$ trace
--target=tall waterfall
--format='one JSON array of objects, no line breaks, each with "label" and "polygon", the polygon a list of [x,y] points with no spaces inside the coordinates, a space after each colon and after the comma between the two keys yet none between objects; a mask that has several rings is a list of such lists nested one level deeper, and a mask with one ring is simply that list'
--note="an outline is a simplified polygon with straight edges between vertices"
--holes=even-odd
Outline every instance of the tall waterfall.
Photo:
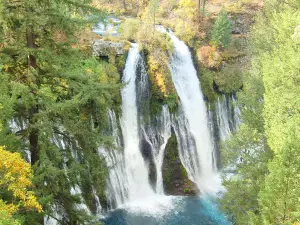
[{"label": "tall waterfall", "polygon": [[140,143],[139,136],[138,120],[136,98],[136,85],[135,81],[136,77],[136,69],[139,57],[140,57],[138,48],[138,44],[132,44],[132,48],[130,49],[125,68],[123,76],[123,82],[128,82],[126,86],[122,89],[121,93],[122,97],[122,110],[121,127],[123,136],[124,146],[125,168],[128,181],[128,201],[130,202],[139,200],[147,196],[155,195],[152,189],[148,179],[148,169],[141,153],[139,143]]},{"label": "tall waterfall", "polygon": [[178,122],[178,131],[178,136],[181,148],[180,155],[182,161],[187,170],[189,176],[197,185],[201,192],[209,194],[218,192],[220,189],[220,180],[217,174],[216,164],[214,158],[214,149],[208,125],[207,111],[201,90],[196,70],[193,63],[191,54],[188,47],[184,42],[179,40],[173,33],[168,33],[174,44],[175,52],[172,56],[171,69],[173,82],[180,98],[184,115],[183,114]]}]

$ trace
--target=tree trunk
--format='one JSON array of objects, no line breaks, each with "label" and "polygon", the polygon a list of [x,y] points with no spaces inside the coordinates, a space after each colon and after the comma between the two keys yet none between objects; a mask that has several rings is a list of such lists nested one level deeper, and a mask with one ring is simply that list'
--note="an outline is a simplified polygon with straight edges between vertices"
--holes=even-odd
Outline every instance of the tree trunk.
[{"label": "tree trunk", "polygon": [[[37,47],[35,43],[35,37],[33,32],[33,28],[32,27],[28,27],[27,30],[27,35],[26,33],[27,41],[27,46],[28,48],[32,48],[33,49]],[[28,55],[28,67],[30,67],[37,68],[36,59],[33,55]]]},{"label": "tree trunk", "polygon": [[[33,127],[30,131],[29,138],[31,157],[31,164],[34,165],[39,160],[39,156],[38,139],[38,129]],[[27,40],[27,47],[30,48],[34,49],[37,47],[35,43],[35,36],[33,30],[33,29],[30,25],[27,29],[27,36],[26,34]],[[28,73],[31,68],[37,69],[36,57],[30,54],[29,56],[28,54]],[[29,111],[29,123],[32,124],[36,121],[34,121],[34,117],[38,112],[38,107],[37,105],[32,107]],[[36,78],[36,82],[38,83],[37,80]]]},{"label": "tree trunk", "polygon": [[126,4],[126,0],[122,0],[124,10],[126,11],[127,9]]},{"label": "tree trunk", "polygon": [[[198,22],[202,21],[201,8],[201,2],[203,5],[204,8],[204,4],[200,1],[202,0],[196,0],[197,15],[197,18]],[[205,0],[202,1],[204,2]]]},{"label": "tree trunk", "polygon": [[[36,128],[31,128],[29,135],[29,148],[31,155],[31,164],[33,165],[37,163],[39,161],[40,157],[40,150],[38,145],[39,143],[39,130]],[[36,44],[35,43],[35,38],[36,38],[34,34],[33,29],[30,25],[27,29],[26,37],[27,41],[27,47],[33,49],[37,48]],[[36,105],[31,107],[29,111],[29,124],[31,125],[35,123],[35,116],[38,112],[39,111],[38,104],[36,101]],[[31,68],[35,69],[39,69],[38,68],[35,55],[29,54],[28,57],[27,61],[28,65],[28,73]],[[44,225],[44,219],[41,213],[38,217],[38,222],[40,225]],[[39,81],[37,76],[35,80],[37,86],[39,86]],[[34,95],[35,94],[33,89],[32,91]]]}]

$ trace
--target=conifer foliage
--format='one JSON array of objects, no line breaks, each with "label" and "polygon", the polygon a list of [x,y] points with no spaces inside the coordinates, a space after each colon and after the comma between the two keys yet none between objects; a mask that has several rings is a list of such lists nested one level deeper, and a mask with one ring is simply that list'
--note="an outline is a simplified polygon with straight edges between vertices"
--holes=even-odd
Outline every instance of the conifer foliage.
[{"label": "conifer foliage", "polygon": [[[90,1],[86,0],[1,0],[0,5],[0,105],[0,119],[4,128],[0,134],[1,143],[11,150],[20,152],[24,155],[24,150],[29,151],[31,162],[34,167],[34,183],[38,190],[37,194],[43,204],[45,214],[53,216],[51,209],[54,204],[64,209],[66,217],[61,223],[70,224],[78,224],[88,220],[88,216],[77,208],[75,203],[80,203],[83,199],[69,192],[78,183],[88,193],[92,193],[92,187],[99,196],[103,195],[103,190],[105,170],[101,159],[97,153],[97,146],[107,140],[100,134],[105,126],[107,108],[114,102],[119,90],[119,85],[117,81],[112,83],[103,82],[103,69],[83,46],[78,45],[78,40],[81,28],[89,26],[103,17],[102,13],[89,6]],[[37,214],[33,212],[25,215],[25,224],[31,224],[42,223],[44,214]],[[92,208],[92,199],[88,196],[84,201]],[[14,123],[19,125],[17,129],[12,129]]]},{"label": "conifer foliage", "polygon": [[219,14],[212,29],[211,37],[211,41],[214,45],[223,47],[227,48],[229,45],[231,41],[232,25],[230,21],[226,12],[227,11],[222,10]]}]

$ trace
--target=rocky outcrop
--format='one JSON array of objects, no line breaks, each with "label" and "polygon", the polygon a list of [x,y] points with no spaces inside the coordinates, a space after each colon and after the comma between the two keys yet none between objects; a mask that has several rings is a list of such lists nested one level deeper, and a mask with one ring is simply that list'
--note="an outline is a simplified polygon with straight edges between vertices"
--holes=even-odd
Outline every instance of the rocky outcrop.
[{"label": "rocky outcrop", "polygon": [[106,41],[101,39],[93,42],[92,46],[93,56],[108,56],[115,55],[113,56],[119,55],[123,55],[124,53],[124,44],[120,42]]},{"label": "rocky outcrop", "polygon": [[196,195],[200,193],[195,183],[190,180],[189,179],[186,171],[180,160],[178,150],[178,145],[175,134],[173,134],[168,141],[166,146],[163,164],[162,170],[164,190],[167,195]]}]

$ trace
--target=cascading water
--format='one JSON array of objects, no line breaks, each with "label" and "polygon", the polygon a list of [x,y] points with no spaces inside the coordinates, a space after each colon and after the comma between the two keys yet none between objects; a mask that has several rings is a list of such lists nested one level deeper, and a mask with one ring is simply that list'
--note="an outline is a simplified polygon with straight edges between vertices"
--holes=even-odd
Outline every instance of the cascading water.
[{"label": "cascading water", "polygon": [[[106,194],[109,205],[113,208],[125,208],[131,211],[142,211],[147,214],[156,215],[172,209],[172,198],[162,195],[163,190],[161,170],[165,146],[170,135],[171,126],[170,119],[170,114],[166,106],[163,107],[161,114],[155,118],[155,127],[150,124],[145,124],[143,119],[138,111],[138,90],[144,92],[148,90],[146,86],[140,89],[137,86],[137,76],[138,68],[143,62],[139,53],[138,44],[132,44],[126,63],[122,81],[127,85],[121,90],[122,102],[122,117],[120,121],[123,142],[121,147],[118,129],[115,113],[112,111],[109,112],[110,121],[112,129],[112,134],[117,140],[116,145],[121,151],[111,149],[99,148],[99,152],[106,160],[106,165],[110,168],[109,175],[107,182],[107,189]],[[157,188],[153,188],[150,183],[149,178],[149,170],[148,159],[143,157],[142,151],[141,138],[145,139],[151,147],[151,152],[153,155],[158,176]],[[141,72],[143,73],[141,81],[147,84],[147,75],[144,67]]]},{"label": "cascading water", "polygon": [[101,147],[99,149],[99,154],[105,158],[106,164],[109,169],[109,174],[107,180],[107,185],[106,194],[110,209],[112,208],[120,206],[124,203],[127,198],[128,188],[128,182],[127,177],[125,173],[125,163],[123,155],[121,149],[121,143],[118,125],[116,115],[113,110],[109,110],[109,115],[110,128],[109,135],[112,135],[114,138],[114,144],[117,149],[113,149],[109,148],[108,149]]},{"label": "cascading water", "polygon": [[215,104],[215,108],[214,110],[216,115],[216,119],[218,130],[220,140],[223,141],[227,140],[232,132],[234,132],[238,130],[241,122],[240,119],[240,111],[236,103],[236,100],[233,95],[231,96],[226,96],[224,95],[220,97],[219,96],[217,101]]},{"label": "cascading water", "polygon": [[165,148],[169,138],[171,137],[171,121],[169,109],[167,105],[163,105],[161,111],[158,115],[154,116],[150,113],[151,109],[150,104],[150,89],[149,78],[146,69],[146,65],[142,56],[140,59],[138,65],[136,84],[137,86],[137,101],[141,144],[142,150],[150,162],[149,163],[149,167],[151,167],[151,163],[153,163],[153,169],[155,166],[155,172],[150,171],[154,180],[155,177],[155,185],[152,184],[157,194],[164,194],[163,182],[162,173],[162,167],[164,156]]},{"label": "cascading water", "polygon": [[[168,33],[174,44],[175,51],[172,57],[171,67],[172,77],[176,89],[181,101],[182,107],[186,120],[182,117],[182,121],[178,120],[178,137],[181,148],[186,145],[189,148],[180,149],[182,161],[187,170],[189,177],[195,182],[202,193],[212,194],[221,190],[220,180],[217,173],[216,164],[214,158],[214,149],[208,126],[207,112],[196,71],[193,63],[191,54],[188,47],[184,42],[179,40],[173,33],[169,32]],[[194,158],[191,161],[190,157]],[[193,137],[189,137],[190,134]],[[187,142],[184,145],[183,142]]]},{"label": "cascading water", "polygon": [[220,98],[219,96],[217,102],[215,103],[215,107],[217,118],[217,122],[219,130],[219,134],[220,140],[224,141],[225,140],[230,136],[232,130],[231,127],[232,122],[231,115],[228,105],[228,102],[225,96],[223,96]]},{"label": "cascading water", "polygon": [[144,136],[148,143],[150,144],[155,164],[156,174],[156,184],[155,189],[157,194],[164,194],[163,179],[162,172],[162,168],[165,150],[168,140],[171,136],[171,120],[170,113],[168,107],[169,106],[164,105],[160,114],[155,118],[156,120],[155,126],[142,127],[143,133],[144,131]]},{"label": "cascading water", "polygon": [[123,82],[128,82],[126,86],[121,90],[122,100],[122,110],[121,127],[123,136],[124,146],[125,168],[128,181],[128,202],[137,201],[142,199],[146,196],[150,196],[154,195],[154,191],[152,189],[148,179],[148,169],[141,154],[139,146],[138,120],[136,98],[136,85],[135,81],[136,77],[136,69],[139,57],[140,57],[138,48],[138,44],[132,44],[127,60],[123,76]]},{"label": "cascading water", "polygon": [[234,109],[234,127],[236,131],[238,130],[242,122],[241,119],[241,112],[239,106],[237,105],[237,101],[235,97],[233,95],[232,97],[232,101]]}]

